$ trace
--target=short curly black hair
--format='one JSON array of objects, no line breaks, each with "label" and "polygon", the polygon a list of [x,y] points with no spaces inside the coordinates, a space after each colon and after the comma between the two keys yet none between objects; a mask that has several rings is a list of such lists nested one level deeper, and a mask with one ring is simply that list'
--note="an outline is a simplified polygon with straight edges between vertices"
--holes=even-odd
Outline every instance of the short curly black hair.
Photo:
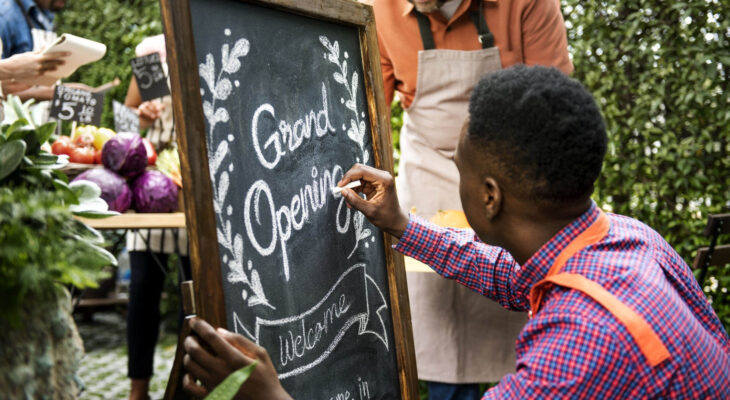
[{"label": "short curly black hair", "polygon": [[518,190],[530,199],[560,203],[575,201],[586,198],[593,192],[593,185],[600,173],[607,146],[607,137],[604,122],[594,98],[583,85],[554,68],[519,65],[487,75],[479,81],[472,93],[469,108],[468,138],[471,142],[483,147]]}]

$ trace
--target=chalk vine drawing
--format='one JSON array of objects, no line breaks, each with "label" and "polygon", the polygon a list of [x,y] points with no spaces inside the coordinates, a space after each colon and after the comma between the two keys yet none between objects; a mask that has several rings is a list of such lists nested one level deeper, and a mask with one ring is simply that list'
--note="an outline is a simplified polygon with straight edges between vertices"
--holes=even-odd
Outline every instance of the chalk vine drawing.
[{"label": "chalk vine drawing", "polygon": [[[249,306],[263,305],[275,310],[266,297],[259,274],[249,259],[244,270],[243,238],[241,234],[232,235],[231,222],[225,220],[224,213],[230,216],[233,210],[231,205],[226,203],[230,181],[229,172],[234,171],[232,162],[225,163],[229,144],[235,137],[230,133],[227,138],[219,143],[209,162],[211,181],[218,184],[213,186],[214,208],[218,221],[217,234],[218,242],[227,252],[222,259],[229,269],[227,278],[230,283],[241,283],[246,286],[240,294]],[[209,125],[208,149],[212,149],[215,144],[214,133],[215,126],[220,122],[228,122],[230,118],[226,107],[216,107],[217,101],[226,101],[234,88],[231,80],[224,76],[236,73],[241,67],[240,58],[246,56],[251,48],[248,39],[239,38],[231,48],[227,42],[221,46],[221,70],[216,74],[214,57],[210,52],[206,56],[206,62],[199,65],[199,74],[208,87],[208,94],[201,87],[201,95],[204,99],[203,110]],[[231,29],[224,29],[224,34],[230,37]],[[239,87],[239,82],[235,80],[235,85]]]},{"label": "chalk vine drawing", "polygon": [[[350,97],[347,100],[341,99],[345,106],[354,113],[354,118],[350,118],[350,126],[347,130],[348,137],[359,145],[363,156],[362,163],[366,164],[369,158],[369,153],[365,146],[366,124],[364,120],[364,111],[358,112],[357,101],[358,75],[356,71],[352,71],[352,77],[349,84],[347,73],[347,59],[340,60],[340,53],[338,41],[331,42],[326,36],[322,35],[318,38],[322,44],[329,52],[324,54],[325,59],[338,66],[339,70],[333,73],[333,77],[335,81],[345,86]],[[360,242],[371,235],[370,229],[364,228],[364,218],[363,214],[359,212],[355,212],[353,216],[353,221],[355,229],[355,237],[356,241],[355,246],[347,258],[350,259],[357,249]],[[348,59],[348,55],[346,51],[343,56]]]},{"label": "chalk vine drawing", "polygon": [[[354,113],[354,117],[350,121],[350,126],[347,130],[348,137],[357,143],[362,151],[363,158],[361,163],[366,164],[369,158],[369,153],[365,148],[366,126],[365,121],[360,117],[364,118],[364,112],[358,113],[357,101],[358,75],[356,71],[353,71],[350,83],[348,83],[347,72],[347,59],[340,61],[340,53],[338,41],[331,42],[326,36],[322,35],[318,39],[329,52],[324,54],[324,58],[330,62],[338,66],[339,70],[333,73],[333,77],[335,81],[345,86],[350,97],[346,100],[342,97],[341,102]],[[345,52],[343,57],[348,58],[347,52]]]}]

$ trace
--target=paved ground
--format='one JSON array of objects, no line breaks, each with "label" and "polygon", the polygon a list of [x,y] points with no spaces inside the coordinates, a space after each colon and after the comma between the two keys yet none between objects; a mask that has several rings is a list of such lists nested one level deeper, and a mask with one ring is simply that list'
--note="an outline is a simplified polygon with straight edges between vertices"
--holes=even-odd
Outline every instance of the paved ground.
[{"label": "paved ground", "polygon": [[[112,399],[126,399],[129,391],[129,381],[126,375],[127,371],[127,350],[125,334],[125,319],[121,313],[109,312],[98,312],[93,315],[93,321],[85,322],[77,319],[77,325],[84,343],[86,353],[83,359],[79,374],[87,387],[80,397],[81,400]],[[162,399],[169,374],[175,356],[176,336],[171,333],[163,333],[158,343],[155,354],[154,373],[151,383],[151,389],[150,394],[152,399]]]}]

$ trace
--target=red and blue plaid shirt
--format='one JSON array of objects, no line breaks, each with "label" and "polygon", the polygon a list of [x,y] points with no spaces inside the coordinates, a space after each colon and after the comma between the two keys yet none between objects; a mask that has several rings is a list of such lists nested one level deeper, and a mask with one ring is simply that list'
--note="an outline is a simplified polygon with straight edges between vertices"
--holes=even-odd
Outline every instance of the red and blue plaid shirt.
[{"label": "red and blue plaid shirt", "polygon": [[[541,309],[524,327],[516,342],[517,372],[505,376],[499,384],[485,393],[483,399],[568,398],[615,398],[730,399],[730,342],[725,331],[685,262],[659,234],[639,221],[609,213],[610,228],[606,237],[578,252],[567,261],[561,272],[576,273],[598,283],[645,319],[656,332],[670,352],[671,358],[651,368],[628,330],[605,308],[581,292],[554,286],[543,298]],[[577,236],[595,221],[600,212],[594,203],[590,209],[559,232],[539,249],[524,265],[518,265],[507,251],[481,242],[472,230],[437,227],[416,217],[412,218],[396,249],[429,265],[442,276],[456,281],[512,310],[529,311],[529,294],[531,287],[545,276],[559,253]]]}]

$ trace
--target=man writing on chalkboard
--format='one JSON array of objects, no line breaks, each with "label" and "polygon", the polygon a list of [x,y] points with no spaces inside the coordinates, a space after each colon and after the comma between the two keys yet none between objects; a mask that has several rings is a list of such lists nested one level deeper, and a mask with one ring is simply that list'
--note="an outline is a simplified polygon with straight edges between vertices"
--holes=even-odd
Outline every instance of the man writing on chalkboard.
[{"label": "man writing on chalkboard", "polygon": [[[471,229],[439,228],[416,216],[406,214],[399,205],[393,178],[386,172],[358,164],[345,174],[338,187],[360,179],[365,200],[349,189],[343,191],[349,204],[363,213],[372,223],[399,239],[396,249],[431,266],[436,272],[498,302],[502,307],[529,312],[532,316],[516,340],[517,368],[483,396],[487,399],[619,398],[624,399],[651,398],[730,399],[730,340],[686,263],[659,234],[637,220],[601,211],[590,198],[606,152],[607,138],[603,121],[594,99],[582,85],[551,68],[518,66],[484,77],[472,92],[468,119],[461,133],[454,159],[460,174],[459,192]],[[243,384],[244,398],[265,399],[284,396],[266,352],[245,338],[222,330],[216,331],[199,319],[191,326],[212,349],[212,355],[190,336],[185,342],[187,371],[209,389],[231,372],[258,359],[253,381]],[[206,392],[187,375],[186,385],[194,394]]]},{"label": "man writing on chalkboard", "polygon": [[[456,147],[462,122],[466,116],[469,94],[479,78],[488,73],[517,64],[554,66],[568,74],[573,68],[568,53],[565,27],[558,0],[511,0],[369,0],[374,7],[386,100],[389,105],[396,91],[404,109],[403,127],[400,132],[401,157],[396,181],[401,207],[427,219],[441,210],[462,210],[457,190],[458,172],[451,159]],[[428,381],[429,400],[474,400],[480,397],[478,382],[498,382],[514,365],[513,343],[526,320],[525,314],[507,311],[453,282],[441,279],[434,274],[408,271],[407,276],[418,374],[419,379]],[[442,293],[438,300],[429,294],[435,292]]]}]

